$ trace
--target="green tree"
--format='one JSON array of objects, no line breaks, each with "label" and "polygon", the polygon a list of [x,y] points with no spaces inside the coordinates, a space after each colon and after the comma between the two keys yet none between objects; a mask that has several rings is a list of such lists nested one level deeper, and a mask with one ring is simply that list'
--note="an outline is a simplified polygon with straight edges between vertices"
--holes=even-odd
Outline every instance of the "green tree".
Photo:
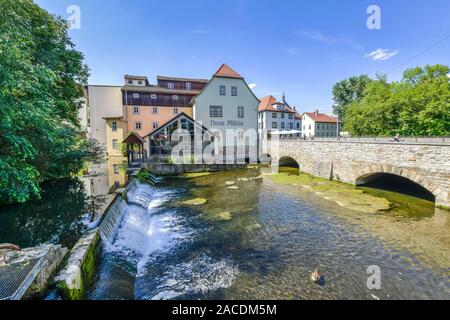
[{"label": "green tree", "polygon": [[345,117],[347,110],[348,106],[352,103],[359,100],[363,97],[365,88],[369,82],[373,81],[366,75],[361,75],[359,76],[354,76],[336,83],[333,87],[332,91],[334,103],[333,111],[335,115],[340,115],[341,120],[345,121]]},{"label": "green tree", "polygon": [[78,132],[79,126],[78,113],[83,95],[83,85],[87,83],[88,70],[83,61],[83,55],[74,49],[67,32],[67,24],[63,19],[51,15],[30,0],[1,0],[0,5],[0,181],[0,202],[22,202],[34,197],[39,197],[40,189],[39,184],[44,180],[66,176],[80,169],[85,159],[97,158],[101,150],[95,141],[82,139]]},{"label": "green tree", "polygon": [[450,71],[449,67],[442,65],[427,66],[423,68],[418,67],[405,70],[402,80],[398,82],[389,83],[383,79],[374,81],[368,84],[361,99],[350,104],[347,111],[345,127],[351,134],[358,136],[368,135],[373,136],[392,136],[398,133],[404,136],[444,136],[450,134],[450,80],[448,76]]}]

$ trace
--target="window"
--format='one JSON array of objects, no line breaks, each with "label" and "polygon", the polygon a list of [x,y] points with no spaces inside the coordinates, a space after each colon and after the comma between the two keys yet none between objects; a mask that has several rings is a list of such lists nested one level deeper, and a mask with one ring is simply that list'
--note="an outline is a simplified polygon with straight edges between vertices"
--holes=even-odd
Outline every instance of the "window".
[{"label": "window", "polygon": [[244,138],[244,130],[239,130],[238,133],[238,138],[239,140],[243,140]]},{"label": "window", "polygon": [[128,80],[128,82],[127,80],[128,84],[133,84],[133,80]]},{"label": "window", "polygon": [[174,108],[173,109],[173,113],[174,115],[178,115],[179,111],[180,110],[176,107]]},{"label": "window", "polygon": [[119,169],[119,165],[118,164],[114,164],[113,166],[114,174],[119,174],[120,173]]},{"label": "window", "polygon": [[153,129],[157,129],[159,127],[159,123],[157,122],[152,122],[152,125]]},{"label": "window", "polygon": [[187,90],[191,90],[192,88],[192,84],[190,82],[186,82],[186,88]]},{"label": "window", "polygon": [[151,94],[151,98],[152,100],[156,100],[157,99],[157,95],[155,94]]},{"label": "window", "polygon": [[231,86],[231,95],[233,96],[237,96],[237,87],[233,86],[232,88]]},{"label": "window", "polygon": [[291,123],[293,122],[289,123],[289,129],[293,129],[293,123]]},{"label": "window", "polygon": [[272,113],[272,118],[277,118],[277,113]]},{"label": "window", "polygon": [[244,118],[244,107],[240,106],[238,108],[238,118]]},{"label": "window", "polygon": [[222,117],[223,115],[223,113],[222,106],[210,106],[210,117]]},{"label": "window", "polygon": [[140,122],[135,122],[135,127],[134,125],[135,130],[141,130],[142,128],[142,123]]},{"label": "window", "polygon": [[135,99],[139,99],[139,97],[140,97],[138,93],[133,93],[133,98]]},{"label": "window", "polygon": [[133,114],[139,114],[140,112],[140,107],[138,106],[134,106],[133,109]]},{"label": "window", "polygon": [[285,123],[283,122],[281,122],[281,129],[284,129],[285,127]]},{"label": "window", "polygon": [[112,122],[112,131],[117,131],[117,122]]},{"label": "window", "polygon": [[157,107],[153,107],[152,110],[152,114],[158,115],[156,114],[160,113],[158,112],[158,108]]},{"label": "window", "polygon": [[143,83],[140,79],[138,82],[139,85],[142,85]]},{"label": "window", "polygon": [[300,123],[297,123],[296,125],[297,129],[300,129]]},{"label": "window", "polygon": [[281,113],[281,119],[284,119],[285,118],[285,114],[283,113]]},{"label": "window", "polygon": [[172,98],[174,101],[178,101],[178,97],[179,99],[178,95],[173,95]]},{"label": "window", "polygon": [[170,82],[169,83],[168,81],[167,86],[169,89],[174,89],[174,83]]},{"label": "window", "polygon": [[116,139],[112,139],[112,145],[113,149],[118,149],[118,140]]},{"label": "window", "polygon": [[273,129],[277,128],[277,122],[272,122],[272,128],[275,128]]},{"label": "window", "polygon": [[289,114],[289,119],[293,119],[293,114]]},{"label": "window", "polygon": [[311,123],[309,126],[309,130],[311,130]]},{"label": "window", "polygon": [[226,94],[226,87],[224,86],[220,86],[220,95],[225,96]]}]

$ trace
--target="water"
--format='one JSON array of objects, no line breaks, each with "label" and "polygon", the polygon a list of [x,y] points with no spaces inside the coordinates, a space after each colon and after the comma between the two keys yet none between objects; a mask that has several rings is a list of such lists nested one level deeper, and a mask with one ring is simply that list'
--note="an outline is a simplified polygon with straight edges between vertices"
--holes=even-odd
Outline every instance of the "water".
[{"label": "water", "polygon": [[110,169],[114,166],[110,163],[96,165],[91,169],[95,172],[87,176],[76,178],[68,178],[47,182],[42,185],[42,192],[41,199],[29,201],[25,203],[0,206],[0,243],[15,243],[23,248],[36,246],[45,243],[60,243],[64,246],[71,248],[76,242],[82,233],[88,229],[96,226],[99,214],[103,213],[114,196],[115,187],[122,187],[126,178],[125,172],[115,173]]},{"label": "water", "polygon": [[[128,194],[129,204],[124,205],[118,226],[104,240],[101,260],[96,281],[89,294],[91,299],[450,299],[450,221],[448,212],[434,208],[431,202],[382,191],[373,191],[373,195],[388,198],[393,204],[390,210],[374,213],[350,210],[338,204],[345,201],[331,201],[296,185],[279,183],[268,177],[253,179],[261,174],[258,169],[213,174],[182,179],[178,178],[166,179],[159,187],[137,184]],[[381,268],[381,290],[367,289],[367,268],[375,264]],[[321,283],[313,284],[309,275],[318,267],[323,277]],[[207,198],[207,204],[196,206],[182,203],[195,198]],[[240,190],[229,190],[225,181],[235,181]]]}]

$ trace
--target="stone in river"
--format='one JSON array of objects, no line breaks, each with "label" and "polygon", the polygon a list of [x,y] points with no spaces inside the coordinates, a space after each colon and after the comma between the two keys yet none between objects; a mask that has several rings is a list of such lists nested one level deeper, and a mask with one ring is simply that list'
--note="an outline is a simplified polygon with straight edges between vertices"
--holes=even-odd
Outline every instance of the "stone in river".
[{"label": "stone in river", "polygon": [[202,205],[206,203],[207,201],[206,199],[202,198],[197,198],[193,199],[183,202],[183,204],[192,205]]},{"label": "stone in river", "polygon": [[233,190],[238,190],[241,189],[237,186],[229,186],[228,189]]},{"label": "stone in river", "polygon": [[227,186],[231,186],[236,184],[236,182],[234,181],[226,181],[225,184]]},{"label": "stone in river", "polygon": [[227,211],[213,215],[213,217],[214,219],[220,221],[228,221],[232,219],[231,213]]}]

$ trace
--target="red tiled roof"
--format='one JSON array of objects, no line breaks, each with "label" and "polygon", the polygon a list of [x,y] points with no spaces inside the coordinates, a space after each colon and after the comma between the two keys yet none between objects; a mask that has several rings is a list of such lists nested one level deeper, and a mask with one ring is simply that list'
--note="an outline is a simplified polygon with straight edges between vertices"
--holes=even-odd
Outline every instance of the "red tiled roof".
[{"label": "red tiled roof", "polygon": [[269,111],[280,112],[280,111],[292,113],[296,113],[296,111],[292,108],[286,105],[284,110],[280,110],[275,107],[274,106],[274,105],[279,104],[284,104],[276,100],[276,98],[270,95],[265,97],[261,99],[258,109],[258,111]]},{"label": "red tiled roof", "polygon": [[337,122],[337,119],[331,116],[327,115],[323,113],[319,113],[318,111],[314,112],[305,112],[304,114],[308,115],[310,118],[316,122],[335,123]]},{"label": "red tiled roof", "polygon": [[242,79],[243,77],[226,64],[222,64],[222,65],[217,71],[214,75],[215,76],[219,77],[238,78]]}]

